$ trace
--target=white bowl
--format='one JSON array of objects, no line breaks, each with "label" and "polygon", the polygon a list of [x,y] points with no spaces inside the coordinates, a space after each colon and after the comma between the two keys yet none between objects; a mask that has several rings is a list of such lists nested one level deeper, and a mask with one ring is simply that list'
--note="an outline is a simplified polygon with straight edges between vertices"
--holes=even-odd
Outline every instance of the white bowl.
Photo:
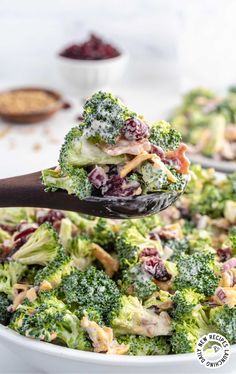
[{"label": "white bowl", "polygon": [[58,66],[60,74],[69,93],[79,95],[83,97],[88,96],[96,91],[100,89],[106,89],[107,87],[120,79],[123,73],[128,59],[126,53],[122,52],[119,56],[113,58],[101,60],[76,60],[67,58],[62,56],[58,56]]},{"label": "white bowl", "polygon": [[[177,374],[194,374],[209,373],[209,369],[205,369],[197,360],[195,354],[168,355],[158,356],[141,356],[137,357],[131,356],[115,356],[75,350],[47,343],[34,340],[20,335],[6,327],[0,325],[0,338],[2,343],[11,351],[26,361],[30,365],[38,371],[48,373],[68,373],[97,374],[101,373],[106,374],[127,374],[125,373],[134,374],[164,374],[168,374],[172,373]],[[232,374],[236,372],[236,345],[231,347],[231,355],[229,360],[224,367],[217,369],[216,373],[223,373]]]}]

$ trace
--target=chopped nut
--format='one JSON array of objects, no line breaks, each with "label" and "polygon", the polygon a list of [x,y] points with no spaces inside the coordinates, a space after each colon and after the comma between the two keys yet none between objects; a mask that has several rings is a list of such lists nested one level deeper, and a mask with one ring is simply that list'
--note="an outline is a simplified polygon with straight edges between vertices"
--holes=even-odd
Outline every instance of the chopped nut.
[{"label": "chopped nut", "polygon": [[105,269],[106,274],[111,277],[113,276],[115,272],[117,272],[119,268],[119,264],[118,260],[114,258],[109,254],[101,247],[98,244],[92,243],[93,254],[95,258],[101,262]]},{"label": "chopped nut", "polygon": [[49,291],[53,288],[52,287],[51,283],[45,280],[44,279],[40,286],[40,290],[43,291],[41,290],[45,291]]}]

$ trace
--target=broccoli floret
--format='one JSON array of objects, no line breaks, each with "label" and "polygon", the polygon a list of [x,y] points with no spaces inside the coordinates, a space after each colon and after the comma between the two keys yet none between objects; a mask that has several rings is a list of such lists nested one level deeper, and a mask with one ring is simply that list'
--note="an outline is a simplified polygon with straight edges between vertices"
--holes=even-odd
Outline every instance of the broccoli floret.
[{"label": "broccoli floret", "polygon": [[213,218],[218,218],[222,216],[224,208],[224,198],[221,190],[215,186],[213,185],[206,185],[201,194],[193,196],[190,202],[190,209],[192,213],[199,213],[202,215],[208,215]]},{"label": "broccoli floret", "polygon": [[210,133],[211,135],[205,147],[203,148],[202,153],[208,157],[212,157],[220,151],[222,147],[222,142],[224,138],[225,129],[226,125],[226,121],[223,115],[219,114],[217,115],[212,115],[209,119],[208,128],[209,126]]},{"label": "broccoli floret", "polygon": [[65,216],[68,217],[77,228],[80,234],[81,233],[90,233],[91,228],[93,228],[95,224],[95,217],[82,215],[75,212],[69,211],[65,211]]},{"label": "broccoli floret", "polygon": [[212,246],[212,237],[210,233],[208,231],[204,230],[194,229],[190,235],[188,236],[189,250],[190,254],[198,252],[201,253],[201,252],[217,254],[215,250]]},{"label": "broccoli floret", "polygon": [[122,278],[120,282],[121,289],[123,293],[134,296],[137,296],[139,299],[144,300],[151,296],[154,292],[158,290],[158,288],[156,284],[152,281],[152,278],[147,276],[147,274],[144,274],[142,268],[141,264],[136,264],[138,265],[135,265],[129,269],[123,271],[122,274]]},{"label": "broccoli floret", "polygon": [[209,321],[203,307],[199,305],[195,307],[187,317],[188,318],[182,318],[179,320],[172,322],[173,333],[170,339],[171,344],[173,353],[178,353],[176,354],[183,353],[194,352],[198,339],[202,336],[211,332],[211,328],[209,325]]},{"label": "broccoli floret", "polygon": [[115,233],[119,230],[120,224],[108,219],[83,216],[78,214],[74,212],[66,212],[66,215],[73,223],[78,229],[79,233],[83,234],[88,235],[93,242],[98,244],[107,249],[110,249],[110,247],[114,246],[115,237]]},{"label": "broccoli floret", "polygon": [[229,239],[234,256],[236,253],[236,227],[232,227],[229,232]]},{"label": "broccoli floret", "polygon": [[220,184],[222,191],[225,200],[230,200],[235,201],[236,199],[236,172],[233,173],[229,175],[228,175],[226,179],[221,182],[223,183]]},{"label": "broccoli floret", "polygon": [[210,310],[210,323],[216,328],[217,332],[218,332],[227,338],[231,345],[236,343],[236,307],[231,308],[230,309],[228,305],[224,305],[224,306],[215,307]]},{"label": "broccoli floret", "polygon": [[183,254],[189,254],[189,242],[186,237],[182,239],[179,239],[167,240],[165,243],[166,246],[170,248],[173,252],[170,258],[171,261],[175,261]]},{"label": "broccoli floret", "polygon": [[136,228],[143,236],[147,236],[151,231],[161,226],[162,224],[160,217],[157,213],[153,215],[137,219],[133,219],[123,220],[119,229],[120,229],[121,233],[124,229],[124,231],[128,228],[132,227],[132,226]]},{"label": "broccoli floret", "polygon": [[181,290],[186,288],[195,289],[197,292],[202,293],[207,296],[213,295],[218,285],[219,281],[219,276],[215,273],[216,267],[214,260],[214,255],[210,253],[195,253],[192,255],[183,255],[178,258],[177,263],[178,274],[174,281],[174,286],[176,290]]},{"label": "broccoli floret", "polygon": [[63,174],[59,171],[56,170],[48,169],[42,171],[42,182],[45,187],[45,192],[50,192],[50,191],[54,192],[60,189],[67,190],[68,194],[72,194],[76,195],[79,199],[83,199],[91,195],[92,191],[92,185],[88,178],[88,174],[85,170],[81,168],[77,168],[72,170],[69,175]]},{"label": "broccoli floret", "polygon": [[123,336],[119,336],[117,339],[118,343],[123,344],[129,345],[128,355],[138,356],[159,355],[164,355],[169,353],[170,351],[170,347],[166,337],[160,336],[152,338],[147,337],[145,336],[129,335],[125,335]]},{"label": "broccoli floret", "polygon": [[85,270],[94,260],[92,244],[91,240],[87,237],[82,235],[77,235],[71,240],[67,250],[67,253],[71,256],[73,264],[75,267],[81,270]]},{"label": "broccoli floret", "polygon": [[174,169],[171,168],[170,170],[173,175],[175,176],[176,180],[176,182],[174,183],[169,183],[163,186],[163,189],[169,191],[173,191],[180,192],[184,190],[187,184],[189,177],[184,174],[179,173]]},{"label": "broccoli floret", "polygon": [[173,308],[171,312],[171,316],[176,320],[180,320],[184,318],[189,315],[196,306],[197,305],[205,298],[204,295],[198,293],[190,289],[184,289],[180,291],[176,291],[174,295],[172,296]]},{"label": "broccoli floret", "polygon": [[60,250],[55,258],[45,267],[37,272],[37,273],[34,280],[34,285],[37,286],[41,286],[44,281],[49,283],[53,289],[59,286],[63,278],[64,277],[69,274],[72,270],[71,258],[64,253],[63,249],[60,249]]},{"label": "broccoli floret", "polygon": [[0,292],[0,324],[6,325],[5,326],[9,324],[10,320],[11,314],[7,309],[11,303],[11,302],[8,298],[6,294],[2,292]]},{"label": "broccoli floret", "polygon": [[29,265],[24,273],[22,280],[22,283],[25,283],[29,285],[33,285],[34,284],[34,280],[37,273],[39,271],[42,269],[42,266],[38,265]]},{"label": "broccoli floret", "polygon": [[32,222],[34,220],[35,214],[35,210],[32,208],[1,208],[0,211],[0,225],[6,225],[11,227],[14,228],[22,221]]},{"label": "broccoli floret", "polygon": [[5,230],[0,227],[0,243],[4,241],[5,240],[9,240],[11,239],[11,235]]},{"label": "broccoli floret", "polygon": [[52,225],[47,222],[45,222],[32,234],[24,245],[20,247],[20,249],[11,257],[15,260],[23,264],[30,265],[36,264],[41,265],[46,265],[55,258],[61,246],[59,238],[57,234]]},{"label": "broccoli floret", "polygon": [[114,244],[115,238],[115,234],[114,229],[115,225],[110,223],[109,220],[103,218],[99,218],[94,226],[91,230],[90,232],[91,238],[92,241],[100,245],[105,248],[109,248],[110,246]]},{"label": "broccoli floret", "polygon": [[130,117],[135,115],[135,113],[129,111],[119,99],[115,97],[110,93],[103,92],[99,91],[86,101],[84,108],[83,116],[84,120],[85,133],[87,137],[94,138],[100,142],[102,141],[108,144],[114,144],[126,119]]},{"label": "broccoli floret", "polygon": [[142,166],[138,168],[138,171],[141,176],[142,180],[142,189],[143,193],[146,193],[159,191],[165,188],[165,187],[168,182],[166,173],[163,171],[154,167],[150,162],[145,162]]},{"label": "broccoli floret", "polygon": [[73,225],[72,221],[68,218],[63,218],[61,221],[60,226],[59,237],[62,244],[63,248],[67,251],[70,245],[70,243],[72,239]]},{"label": "broccoli floret", "polygon": [[14,294],[14,286],[24,275],[27,269],[28,268],[24,265],[20,263],[14,261],[10,261],[10,262],[1,263],[0,266],[0,292],[4,292],[9,298],[13,298]]},{"label": "broccoli floret", "polygon": [[200,166],[202,165],[195,164],[191,166],[191,172],[192,172],[190,180],[188,183],[186,190],[187,193],[201,193],[205,185],[214,183],[214,170],[212,169],[204,169]]},{"label": "broccoli floret", "polygon": [[159,316],[153,311],[144,307],[138,299],[137,297],[122,295],[120,301],[120,307],[115,309],[110,316],[110,324],[114,331],[115,335],[122,335],[131,334],[143,336],[152,337],[162,335],[168,335],[171,329],[170,320],[167,313],[163,311]]},{"label": "broccoli floret", "polygon": [[151,128],[150,133],[149,141],[153,144],[159,146],[165,151],[169,151],[178,148],[180,144],[182,139],[181,134],[177,131],[167,122],[162,120],[154,123]]},{"label": "broccoli floret", "polygon": [[226,203],[230,200],[235,201],[236,199],[236,173],[233,174],[227,177],[225,180],[221,181],[214,180],[213,175],[211,169],[208,174],[209,174],[209,178],[204,179],[200,179],[196,178],[195,183],[190,182],[191,189],[188,191],[191,193],[190,208],[191,213],[199,213],[203,215],[207,215],[213,218],[219,218],[223,216]]},{"label": "broccoli floret", "polygon": [[202,336],[199,334],[199,330],[197,326],[189,321],[187,322],[183,321],[182,323],[174,324],[174,332],[170,340],[173,353],[179,354],[184,353],[194,352],[198,339]]},{"label": "broccoli floret", "polygon": [[71,348],[83,350],[92,350],[92,346],[86,334],[80,326],[80,320],[70,311],[69,311],[64,303],[56,298],[51,292],[45,292],[40,294],[34,302],[27,300],[20,305],[17,309],[10,324],[11,328],[21,334],[31,338],[42,340],[47,342],[51,342],[55,340]]},{"label": "broccoli floret", "polygon": [[107,276],[105,272],[101,270],[98,270],[94,267],[90,267],[83,271],[77,270],[73,272],[68,276],[64,278],[59,290],[59,295],[72,310],[76,310],[78,314],[81,318],[85,313],[90,314],[93,310],[96,314],[101,316],[101,320],[106,324],[108,321],[108,314],[117,309],[120,301],[120,292],[115,282]]},{"label": "broccoli floret", "polygon": [[152,240],[144,237],[137,229],[134,225],[122,231],[122,233],[116,239],[115,247],[117,252],[120,264],[121,269],[128,268],[138,262],[140,252],[145,248],[155,248],[160,253],[161,249],[161,245],[159,241]]},{"label": "broccoli floret", "polygon": [[[110,156],[100,148],[96,146],[96,144],[86,138],[83,134],[83,127],[78,127],[72,128],[66,136],[65,141],[60,150],[59,162],[62,172],[69,175],[69,177],[73,176],[76,177],[76,170],[81,167],[91,165],[97,165],[118,164],[126,161],[126,155]],[[85,171],[83,175],[86,175]],[[80,174],[83,172],[81,170]]]},{"label": "broccoli floret", "polygon": [[184,95],[183,101],[183,105],[186,107],[187,107],[193,104],[197,105],[196,99],[198,99],[200,97],[208,99],[214,99],[216,96],[214,92],[208,89],[203,87],[199,87],[189,91],[188,93]]}]

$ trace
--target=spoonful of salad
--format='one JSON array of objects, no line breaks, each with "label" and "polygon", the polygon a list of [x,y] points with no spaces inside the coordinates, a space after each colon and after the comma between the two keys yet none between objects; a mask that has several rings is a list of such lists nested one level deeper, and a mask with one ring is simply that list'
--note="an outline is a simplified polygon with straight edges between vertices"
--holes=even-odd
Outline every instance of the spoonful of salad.
[{"label": "spoonful of salad", "polygon": [[59,158],[59,164],[56,168],[46,169],[41,172],[0,180],[0,206],[27,206],[71,210],[91,215],[112,218],[133,218],[156,213],[166,208],[175,202],[185,188],[189,177],[189,162],[185,154],[187,148],[185,144],[181,143],[181,135],[168,122],[160,121],[149,124],[143,117],[131,111],[117,98],[110,93],[100,91],[87,100],[84,106],[83,117],[84,121],[69,131],[61,148]]}]

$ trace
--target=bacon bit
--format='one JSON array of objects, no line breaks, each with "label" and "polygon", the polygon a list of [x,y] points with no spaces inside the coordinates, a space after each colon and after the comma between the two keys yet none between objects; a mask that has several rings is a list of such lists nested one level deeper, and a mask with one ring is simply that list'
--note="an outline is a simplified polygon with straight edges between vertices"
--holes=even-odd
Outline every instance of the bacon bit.
[{"label": "bacon bit", "polygon": [[49,282],[45,280],[44,279],[39,288],[40,291],[49,291],[53,288],[50,282]]},{"label": "bacon bit", "polygon": [[146,139],[144,139],[137,141],[130,141],[123,139],[119,139],[115,145],[107,146],[107,145],[102,147],[103,151],[105,151],[108,155],[115,156],[124,154],[137,155],[141,154],[144,152],[148,152],[151,150],[151,146],[150,142]]},{"label": "bacon bit", "polygon": [[178,171],[179,173],[184,174],[189,174],[189,169],[190,163],[188,159],[185,154],[185,153],[187,150],[187,146],[183,143],[181,143],[179,147],[176,150],[167,152],[165,154],[165,158],[170,159],[178,159],[180,162],[180,167]]},{"label": "bacon bit", "polygon": [[152,154],[152,161],[154,165],[154,167],[161,170],[166,174],[169,181],[173,183],[176,183],[177,179],[176,178],[171,172],[165,165],[161,160],[160,157],[155,154]]},{"label": "bacon bit", "polygon": [[98,244],[92,243],[92,248],[93,254],[96,259],[101,262],[105,269],[106,274],[110,277],[112,277],[113,276],[115,272],[117,272],[119,268],[119,264],[118,260],[114,258],[109,254],[100,246]]},{"label": "bacon bit", "polygon": [[149,154],[145,152],[140,154],[135,157],[130,161],[120,170],[119,174],[121,178],[123,178],[133,170],[137,168],[140,164],[149,159],[151,160],[152,159],[154,155],[153,154]]}]

